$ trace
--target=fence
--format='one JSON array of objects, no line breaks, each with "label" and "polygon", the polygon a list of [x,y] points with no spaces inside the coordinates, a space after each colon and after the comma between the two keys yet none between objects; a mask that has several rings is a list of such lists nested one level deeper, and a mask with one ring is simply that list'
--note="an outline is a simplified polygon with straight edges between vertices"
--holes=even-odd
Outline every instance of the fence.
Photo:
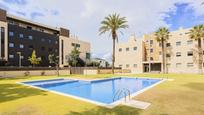
[{"label": "fence", "polygon": [[[53,75],[57,75],[57,71],[56,68],[39,67],[32,68],[28,68],[22,67],[23,68],[11,67],[0,67],[0,77],[15,77],[30,76],[38,76]],[[59,68],[59,74],[62,75],[69,75],[70,73],[70,69],[68,68]]]},{"label": "fence", "polygon": [[[57,75],[57,71],[55,67],[23,67],[20,68],[16,67],[0,67],[0,77],[11,77],[28,76],[35,76],[52,75]],[[111,68],[107,68],[89,67],[71,67],[69,68],[59,68],[59,74],[61,75],[78,74],[84,74],[88,75],[93,74],[111,74],[112,72]],[[125,71],[120,68],[115,68],[115,73],[128,73],[131,71]]]}]

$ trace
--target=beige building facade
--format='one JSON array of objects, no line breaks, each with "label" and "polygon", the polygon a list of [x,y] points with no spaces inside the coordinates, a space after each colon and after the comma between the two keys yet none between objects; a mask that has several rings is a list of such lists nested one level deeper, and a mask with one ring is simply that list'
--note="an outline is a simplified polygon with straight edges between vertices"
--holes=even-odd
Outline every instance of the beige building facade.
[{"label": "beige building facade", "polygon": [[[141,38],[135,38],[134,36],[135,41],[131,36],[127,43],[121,43],[117,44],[116,49],[116,64],[118,67],[122,67],[122,69],[128,69],[132,71],[134,73],[143,73],[148,72],[159,73],[163,71],[162,68],[162,59],[161,44],[156,41],[154,34],[147,34],[149,35],[145,35]],[[194,40],[190,39],[189,34],[188,34],[190,29],[185,29],[181,28],[178,30],[170,32],[170,36],[168,40],[165,44],[165,49],[166,53],[165,54],[166,70],[164,70],[168,73],[197,73],[199,72],[198,65],[198,52],[197,50],[198,42]],[[129,47],[134,47],[132,46],[137,46],[138,50],[136,51],[132,50],[126,51],[121,51],[121,49],[126,49]],[[135,64],[137,64],[137,69],[133,66],[131,66]],[[204,40],[202,40],[202,46],[204,46]],[[126,66],[127,63],[130,66]]]},{"label": "beige building facade", "polygon": [[74,48],[74,47],[78,47],[77,48],[80,52],[80,58],[84,61],[86,62],[90,60],[90,52],[91,46],[89,42],[86,42],[78,39],[78,38],[70,36],[71,37],[62,36],[58,37],[60,38],[60,44],[59,42],[60,46],[59,44],[60,54],[59,53],[60,57],[60,67],[69,66],[68,61],[69,56],[71,52]]},{"label": "beige building facade", "polygon": [[130,37],[127,43],[120,43],[116,44],[116,50],[115,61],[115,65],[118,67],[122,67],[120,68],[131,70],[132,73],[142,73],[142,60],[143,58],[141,54],[143,52],[143,48],[141,47],[143,43],[142,40],[143,39],[136,39],[136,38],[134,35]]}]

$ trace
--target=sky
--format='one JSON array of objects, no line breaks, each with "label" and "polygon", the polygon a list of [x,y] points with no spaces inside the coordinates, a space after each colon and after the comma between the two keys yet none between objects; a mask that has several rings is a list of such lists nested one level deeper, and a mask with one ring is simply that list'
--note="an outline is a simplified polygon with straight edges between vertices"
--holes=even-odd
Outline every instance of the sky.
[{"label": "sky", "polygon": [[171,31],[176,30],[181,27],[185,28],[189,28],[198,24],[204,24],[204,5],[200,5],[204,0],[0,0],[0,8],[7,10],[9,14],[12,14],[24,18],[45,24],[55,27],[61,27],[68,28],[73,36],[76,36],[80,39],[91,43],[91,52],[93,57],[97,57],[105,59],[111,61],[112,43],[111,37],[107,34],[100,36],[98,30],[100,26],[100,22],[109,14],[118,13],[122,16],[126,17],[128,22],[129,28],[121,31],[124,33],[119,35],[119,41],[123,42],[127,41],[129,36],[135,34],[138,38],[144,34],[151,33],[155,31],[160,27],[168,27]]}]

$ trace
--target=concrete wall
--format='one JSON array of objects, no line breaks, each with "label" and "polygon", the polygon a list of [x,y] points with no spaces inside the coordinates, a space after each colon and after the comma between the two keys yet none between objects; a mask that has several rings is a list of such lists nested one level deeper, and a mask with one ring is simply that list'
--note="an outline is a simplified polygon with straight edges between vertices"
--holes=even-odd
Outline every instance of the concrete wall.
[{"label": "concrete wall", "polygon": [[[110,69],[99,69],[98,72],[98,74],[111,74],[112,72],[112,70]],[[120,69],[115,69],[115,73],[122,73],[122,70]]]},{"label": "concrete wall", "polygon": [[85,69],[83,73],[85,74],[83,75],[97,75],[98,74],[98,70],[97,69],[93,70],[95,69],[91,70],[87,70]]},{"label": "concrete wall", "polygon": [[[19,77],[26,76],[26,74],[25,76],[26,72],[29,72],[29,76],[36,76],[47,75],[45,76],[53,75],[57,75],[57,71],[55,70],[28,70],[30,71],[0,71],[0,77]],[[60,75],[68,75],[70,74],[70,70],[59,70]]]}]

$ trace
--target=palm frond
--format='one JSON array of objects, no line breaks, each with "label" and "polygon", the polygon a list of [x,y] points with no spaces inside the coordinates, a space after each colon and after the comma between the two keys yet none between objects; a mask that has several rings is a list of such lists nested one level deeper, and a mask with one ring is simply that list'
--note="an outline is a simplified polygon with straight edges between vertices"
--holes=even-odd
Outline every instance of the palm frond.
[{"label": "palm frond", "polygon": [[156,40],[159,42],[163,41],[167,41],[168,40],[170,35],[169,36],[170,33],[168,29],[169,28],[163,27],[162,27],[158,29],[155,33]]},{"label": "palm frond", "polygon": [[191,29],[189,31],[189,37],[192,39],[197,40],[203,38],[204,38],[204,25],[199,25],[195,26]]},{"label": "palm frond", "polygon": [[[113,34],[113,31],[115,35],[112,35],[112,37],[118,37],[118,33],[117,32],[121,30],[119,29],[125,29],[129,27],[127,24],[127,22],[126,17],[120,17],[120,14],[114,13],[115,14],[111,14],[106,17],[105,17],[103,21],[101,21],[101,27],[99,29],[99,35],[104,34],[107,32],[110,32],[108,33]],[[112,39],[116,39],[118,38],[114,38]]]}]

